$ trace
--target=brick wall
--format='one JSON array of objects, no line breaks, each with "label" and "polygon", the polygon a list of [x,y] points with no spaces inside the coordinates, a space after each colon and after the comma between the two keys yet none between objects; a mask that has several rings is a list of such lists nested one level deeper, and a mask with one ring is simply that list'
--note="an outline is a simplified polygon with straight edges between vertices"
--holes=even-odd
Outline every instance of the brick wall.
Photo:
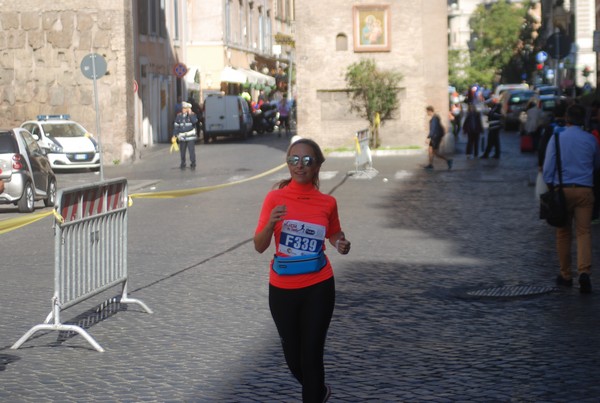
[{"label": "brick wall", "polygon": [[[367,127],[368,123],[349,112],[349,104],[345,90],[346,84],[344,78],[346,67],[362,58],[374,58],[380,69],[396,69],[404,75],[398,94],[400,106],[394,119],[385,123],[381,130],[383,146],[424,146],[427,128],[426,106],[431,104],[444,116],[448,107],[447,80],[447,3],[442,0],[386,1],[304,0],[296,2],[296,43],[298,115],[298,130],[300,135],[313,138],[325,147],[353,146],[353,132]],[[391,51],[360,53],[353,50],[353,7],[357,5],[374,5],[389,4],[391,16]],[[336,37],[341,34],[347,36],[348,50],[336,50]]]},{"label": "brick wall", "polygon": [[3,0],[0,16],[0,127],[15,127],[39,114],[53,114],[66,113],[86,127],[90,132],[96,134],[96,111],[93,88],[93,81],[84,77],[80,68],[81,62],[86,55],[93,52],[103,55],[107,62],[108,74],[97,80],[101,137],[105,164],[119,158],[121,144],[133,136],[132,120],[128,118],[127,96],[128,80],[132,80],[131,57],[126,47],[131,41],[130,10],[124,9],[124,2],[109,1],[69,0],[54,2],[43,0],[29,0],[25,8],[23,1]]}]

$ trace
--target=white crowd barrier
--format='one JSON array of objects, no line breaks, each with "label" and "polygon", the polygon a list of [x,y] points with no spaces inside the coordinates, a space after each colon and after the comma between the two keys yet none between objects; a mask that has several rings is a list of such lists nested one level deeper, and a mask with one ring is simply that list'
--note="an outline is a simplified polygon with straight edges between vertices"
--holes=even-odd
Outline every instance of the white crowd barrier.
[{"label": "white crowd barrier", "polygon": [[364,176],[370,178],[374,177],[379,172],[373,168],[372,156],[369,144],[370,133],[369,128],[355,132],[355,170],[351,175],[358,176]]},{"label": "white crowd barrier", "polygon": [[55,247],[54,294],[51,300],[52,308],[44,323],[34,326],[10,348],[17,349],[35,333],[41,330],[71,331],[80,334],[99,352],[105,351],[84,329],[76,325],[61,323],[60,316],[61,311],[90,298],[114,286],[122,285],[121,296],[117,299],[121,303],[139,304],[147,313],[152,313],[151,309],[140,300],[129,298],[127,294],[128,279],[127,260],[127,227],[128,191],[126,179],[114,179],[93,184],[68,188],[59,192],[55,207],[57,219],[55,223]]}]

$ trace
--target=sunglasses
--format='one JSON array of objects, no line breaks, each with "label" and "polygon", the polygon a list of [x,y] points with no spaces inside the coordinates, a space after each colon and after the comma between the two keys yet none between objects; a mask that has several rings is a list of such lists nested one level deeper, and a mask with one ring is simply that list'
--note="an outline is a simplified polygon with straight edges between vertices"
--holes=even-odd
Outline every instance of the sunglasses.
[{"label": "sunglasses", "polygon": [[287,158],[287,164],[291,166],[297,166],[300,162],[303,166],[307,167],[311,166],[315,163],[315,159],[312,157],[307,155],[302,157],[301,157],[297,155],[292,155]]}]

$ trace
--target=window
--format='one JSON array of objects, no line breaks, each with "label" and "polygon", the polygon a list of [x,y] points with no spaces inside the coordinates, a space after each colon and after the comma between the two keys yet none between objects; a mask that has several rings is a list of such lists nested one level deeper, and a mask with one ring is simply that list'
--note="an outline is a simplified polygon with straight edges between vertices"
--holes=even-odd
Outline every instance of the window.
[{"label": "window", "polygon": [[227,0],[225,3],[225,19],[224,17],[225,23],[225,42],[230,44],[231,38],[231,0]]},{"label": "window", "polygon": [[148,12],[149,3],[146,1],[138,1],[138,23],[139,25],[138,30],[141,35],[148,35],[148,16],[149,10]]},{"label": "window", "polygon": [[166,22],[165,15],[165,0],[148,0],[144,1],[138,1],[138,14],[139,34],[157,37],[167,38]]},{"label": "window", "polygon": [[271,18],[270,11],[267,11],[266,25],[265,30],[265,36],[266,42],[265,44],[267,53],[270,53],[272,50],[272,33]]},{"label": "window", "polygon": [[156,36],[158,32],[158,15],[157,4],[156,4],[158,0],[148,0],[149,6],[149,34],[153,36]]},{"label": "window", "polygon": [[259,7],[258,10],[258,46],[260,52],[264,52],[265,43],[264,40],[265,31],[264,26],[264,20],[263,11],[262,7]]},{"label": "window", "polygon": [[[160,0],[160,4],[157,4],[158,8],[158,31],[159,29],[158,35],[162,38],[167,39],[168,37],[168,33],[166,27],[166,22],[165,1],[167,0]],[[175,11],[175,15],[176,13],[178,11]]]},{"label": "window", "polygon": [[239,33],[238,42],[240,45],[244,44],[244,36],[245,32],[244,19],[244,15],[243,0],[239,0]]},{"label": "window", "polygon": [[294,19],[293,4],[292,0],[277,0],[274,2],[275,10],[274,8],[275,17],[277,20],[288,22]]},{"label": "window", "polygon": [[248,14],[248,19],[247,26],[248,34],[247,36],[248,40],[248,44],[250,48],[255,48],[255,43],[253,35],[253,6],[252,2],[249,3]]},{"label": "window", "polygon": [[292,21],[295,19],[293,6],[292,5],[292,1],[290,0],[286,0],[286,21]]},{"label": "window", "polygon": [[178,40],[180,39],[179,34],[180,27],[179,26],[179,10],[180,12],[179,4],[179,0],[173,0],[173,40]]},{"label": "window", "polygon": [[341,33],[337,35],[336,40],[336,51],[344,51],[348,50],[348,42],[347,37],[345,34]]}]

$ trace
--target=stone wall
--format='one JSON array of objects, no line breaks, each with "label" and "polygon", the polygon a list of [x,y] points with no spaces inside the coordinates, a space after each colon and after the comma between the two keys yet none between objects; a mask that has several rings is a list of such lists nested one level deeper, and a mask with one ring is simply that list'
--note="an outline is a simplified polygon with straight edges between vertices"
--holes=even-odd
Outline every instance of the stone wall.
[{"label": "stone wall", "polygon": [[[296,2],[296,43],[298,118],[298,131],[301,136],[314,138],[325,147],[353,146],[353,135],[357,131],[368,127],[368,122],[349,112],[349,102],[344,78],[347,66],[364,58],[374,58],[379,69],[394,69],[404,74],[398,92],[400,107],[394,119],[386,122],[381,130],[382,146],[424,146],[427,129],[426,105],[432,104],[445,117],[448,106],[447,82],[447,3],[443,0],[390,1],[368,0],[349,2],[345,0],[305,0]],[[391,52],[355,52],[353,45],[353,5],[370,5],[389,4],[391,16]],[[347,38],[348,50],[336,50],[336,40],[339,36]]]},{"label": "stone wall", "polygon": [[83,76],[80,66],[84,57],[91,53],[98,53],[106,59],[108,73],[97,80],[98,100],[98,111],[100,119],[100,139],[103,148],[105,164],[120,158],[122,144],[133,137],[133,126],[128,116],[128,94],[126,90],[132,88],[125,83],[133,81],[129,48],[131,41],[131,10],[126,8],[126,2],[116,1],[65,0],[58,2],[42,0],[29,0],[26,8],[21,1],[3,0],[0,16],[0,128],[18,127],[23,121],[33,119],[39,114],[68,114],[97,136],[96,110],[93,81]]}]

